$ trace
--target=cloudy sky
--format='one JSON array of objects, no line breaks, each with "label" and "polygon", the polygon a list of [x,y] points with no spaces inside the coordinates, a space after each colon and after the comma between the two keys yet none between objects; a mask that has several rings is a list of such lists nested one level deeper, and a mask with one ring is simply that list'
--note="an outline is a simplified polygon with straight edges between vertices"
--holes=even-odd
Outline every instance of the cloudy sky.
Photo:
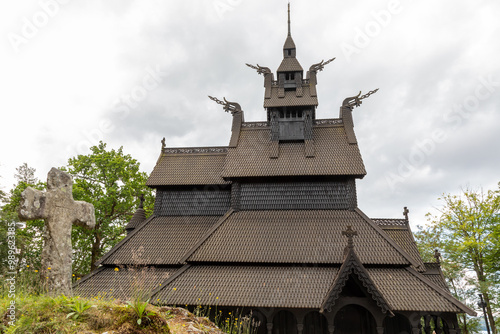
[{"label": "cloudy sky", "polygon": [[[25,162],[37,169],[37,176],[44,180],[50,167],[65,165],[69,157],[89,153],[88,148],[102,139],[111,148],[124,147],[124,151],[140,161],[143,171],[150,173],[160,152],[162,136],[166,138],[167,146],[224,146],[229,142],[231,117],[206,97],[212,95],[240,102],[247,121],[264,120],[263,97],[263,77],[245,66],[246,62],[276,69],[281,61],[286,28],[286,0],[208,0],[204,1],[114,0],[25,0],[3,2],[0,6],[0,87],[2,92],[0,100],[0,182],[3,190],[8,190],[14,182],[15,168]],[[297,46],[297,57],[305,69],[321,60],[336,57],[319,75],[317,118],[336,118],[343,98],[377,88],[381,89],[354,111],[356,132],[368,175],[358,183],[359,207],[371,217],[402,217],[402,206],[409,206],[412,225],[425,223],[425,214],[439,206],[439,194],[457,192],[463,187],[494,189],[500,180],[500,84],[499,1],[429,1],[369,1],[293,0],[292,5],[292,35]]]}]

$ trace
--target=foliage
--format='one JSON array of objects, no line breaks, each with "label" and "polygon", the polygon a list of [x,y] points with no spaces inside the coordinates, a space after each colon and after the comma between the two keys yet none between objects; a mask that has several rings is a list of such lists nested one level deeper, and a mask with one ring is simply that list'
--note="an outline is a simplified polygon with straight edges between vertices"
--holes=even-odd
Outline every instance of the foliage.
[{"label": "foliage", "polygon": [[74,252],[73,257],[73,272],[78,276],[82,276],[95,268],[95,262],[108,250],[121,240],[124,235],[124,228],[134,213],[138,203],[137,199],[140,194],[144,194],[146,199],[144,207],[147,213],[151,211],[154,201],[151,189],[145,186],[147,175],[139,170],[139,163],[129,155],[123,154],[123,148],[107,150],[105,143],[101,142],[97,145],[90,148],[92,154],[82,155],[69,159],[68,165],[65,169],[74,176],[73,194],[75,199],[88,202],[94,204],[96,219],[96,226],[91,231],[77,226],[73,227],[72,238]]},{"label": "foliage", "polygon": [[217,306],[212,307],[199,305],[194,308],[193,312],[196,317],[203,319],[211,319],[224,333],[233,334],[256,334],[261,323],[254,317],[252,312],[246,313],[241,312],[237,309],[232,311],[223,312],[222,310],[217,310]]},{"label": "foliage", "polygon": [[92,306],[89,301],[83,299],[77,298],[76,297],[70,305],[69,303],[69,305],[71,312],[67,314],[67,318],[72,318],[73,320],[77,320],[78,318],[84,314],[84,312]]},{"label": "foliage", "polygon": [[252,316],[252,312],[246,315],[240,314],[242,313],[236,315],[229,311],[227,318],[223,319],[220,312],[217,317],[215,322],[220,329],[225,333],[232,334],[253,334],[257,333],[258,327],[260,326],[260,322],[257,322]]},{"label": "foliage", "polygon": [[15,177],[18,181],[18,183],[34,184],[38,184],[38,180],[35,175],[36,169],[28,166],[26,162],[17,168],[16,167],[16,172]]},{"label": "foliage", "polygon": [[137,319],[136,321],[138,325],[142,324],[143,320],[148,319],[146,320],[151,321],[150,315],[151,316],[155,315],[155,313],[153,312],[148,311],[147,308],[149,304],[149,298],[147,301],[143,302],[139,299],[135,299],[126,303],[131,307],[134,312]]},{"label": "foliage", "polygon": [[16,226],[15,234],[16,236],[16,247],[19,252],[17,253],[18,265],[15,271],[21,271],[27,268],[39,268],[41,254],[44,223],[42,220],[35,220],[26,222],[25,228],[20,228],[19,221],[17,213],[21,198],[21,194],[28,186],[40,190],[45,188],[45,184],[36,179],[34,176],[35,169],[30,167],[25,163],[15,170],[19,171],[15,176],[18,182],[10,191],[8,197],[4,199],[4,204],[0,211],[0,255],[1,257],[0,272],[4,273],[13,270],[8,270],[7,263],[8,246],[6,242],[8,231],[8,226]]},{"label": "foliage", "polygon": [[[492,332],[496,334],[495,316],[500,310],[498,306],[500,283],[498,277],[499,266],[498,260],[500,245],[499,233],[500,225],[500,195],[499,190],[479,191],[472,191],[466,188],[458,195],[444,194],[440,200],[444,202],[437,216],[428,214],[429,223],[425,228],[419,227],[416,237],[424,260],[429,261],[435,249],[439,249],[442,254],[442,265],[444,274],[456,297],[465,301],[474,309],[478,300],[477,294],[482,293],[487,304],[487,312]],[[465,317],[460,319],[464,327],[468,325],[468,321]]]},{"label": "foliage", "polygon": [[[135,318],[127,305],[114,301],[84,299],[80,297],[76,298],[70,298],[63,296],[53,298],[46,295],[34,295],[18,294],[16,300],[16,321],[14,326],[9,326],[7,322],[0,323],[0,332],[8,334],[21,333],[95,333],[110,332],[151,334],[156,333],[170,333],[168,323],[163,311],[156,307],[150,306],[156,312],[149,324],[138,327]],[[0,317],[6,320],[7,308],[11,299],[0,298]],[[78,317],[68,316],[68,309],[77,308],[83,316]],[[75,307],[75,302],[81,304]]]}]

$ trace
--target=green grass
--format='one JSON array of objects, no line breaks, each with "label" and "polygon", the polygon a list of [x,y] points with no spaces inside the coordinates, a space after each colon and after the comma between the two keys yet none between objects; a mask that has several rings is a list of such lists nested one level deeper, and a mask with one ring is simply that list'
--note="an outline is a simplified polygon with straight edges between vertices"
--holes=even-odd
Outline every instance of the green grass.
[{"label": "green grass", "polygon": [[112,330],[125,333],[170,333],[167,321],[169,313],[149,304],[147,306],[148,318],[139,325],[137,321],[137,316],[134,310],[126,304],[115,301],[96,300],[96,299],[89,300],[77,297],[70,298],[63,296],[53,298],[45,295],[18,295],[16,299],[16,325],[8,326],[9,320],[6,316],[11,299],[5,298],[0,299],[0,314],[2,321],[0,325],[0,332],[8,334],[15,333],[100,333]]}]

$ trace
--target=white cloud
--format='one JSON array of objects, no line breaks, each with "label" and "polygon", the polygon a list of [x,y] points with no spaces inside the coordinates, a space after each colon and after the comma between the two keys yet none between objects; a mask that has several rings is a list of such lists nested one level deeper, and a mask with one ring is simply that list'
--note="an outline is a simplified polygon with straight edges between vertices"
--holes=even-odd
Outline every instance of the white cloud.
[{"label": "white cloud", "polygon": [[[62,165],[79,152],[78,147],[101,138],[113,148],[124,146],[124,150],[139,160],[145,171],[150,172],[156,161],[162,136],[170,146],[226,145],[230,134],[230,116],[206,99],[209,94],[241,102],[247,120],[264,120],[262,77],[244,66],[245,62],[268,66],[275,71],[281,60],[281,50],[286,34],[286,1],[236,1],[230,0],[168,2],[158,1],[92,1],[68,1],[48,23],[16,53],[8,41],[9,33],[21,33],[24,18],[30,19],[41,9],[39,1],[7,2],[0,7],[2,61],[0,65],[1,113],[0,179],[4,187],[11,186],[16,167],[25,162],[37,169],[39,178],[43,179],[50,167]],[[323,59],[338,57],[318,77],[319,106],[317,114],[319,118],[337,117],[340,104],[345,97],[376,88],[381,89],[354,112],[356,131],[368,173],[365,179],[358,181],[359,205],[369,216],[400,216],[404,205],[410,206],[412,221],[421,224],[438,196],[444,192],[451,192],[467,182],[474,186],[495,186],[498,181],[498,144],[500,140],[499,92],[497,87],[488,99],[481,100],[470,119],[463,118],[458,128],[443,119],[446,112],[475,92],[479,77],[493,76],[500,81],[498,57],[500,46],[496,41],[500,26],[496,17],[500,4],[489,1],[400,1],[401,10],[371,38],[369,44],[348,60],[340,49],[343,42],[352,42],[359,30],[363,31],[369,22],[376,21],[374,14],[387,9],[390,1],[365,1],[341,4],[323,0],[292,3],[292,32],[297,48],[298,58],[304,68]],[[407,158],[414,142],[428,138],[438,128],[448,133],[447,141],[437,144],[434,150],[410,177],[391,190],[386,181],[386,173],[397,168],[401,157]],[[159,66],[166,74],[157,88],[151,90],[125,115],[114,112],[116,104],[142,84],[148,68]],[[107,120],[112,121],[112,131],[104,125]]]}]

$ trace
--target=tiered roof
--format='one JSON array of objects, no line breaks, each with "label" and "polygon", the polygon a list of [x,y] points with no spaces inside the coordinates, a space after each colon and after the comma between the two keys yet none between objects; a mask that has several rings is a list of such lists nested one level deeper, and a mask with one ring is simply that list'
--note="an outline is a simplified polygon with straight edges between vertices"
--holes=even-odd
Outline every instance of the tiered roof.
[{"label": "tiered roof", "polygon": [[[346,99],[341,108],[340,118],[314,119],[317,102],[316,89],[316,72],[334,59],[311,66],[306,79],[300,78],[295,89],[284,89],[274,81],[269,69],[252,66],[265,76],[265,98],[264,107],[268,109],[267,122],[244,122],[243,112],[238,104],[211,98],[233,114],[232,139],[227,147],[177,148],[162,147],[160,157],[146,184],[158,190],[154,214],[147,219],[139,211],[128,226],[130,233],[98,262],[102,267],[80,281],[77,288],[79,294],[91,296],[101,292],[119,299],[130,294],[131,279],[137,280],[138,272],[128,272],[125,267],[153,267],[151,278],[145,283],[152,292],[152,299],[163,303],[176,304],[289,308],[328,310],[336,303],[348,280],[356,280],[384,313],[399,311],[464,312],[475,314],[472,310],[454,299],[448,291],[438,264],[424,264],[412,235],[407,219],[369,219],[357,206],[355,180],[363,177],[366,172],[354,133],[351,114],[352,108],[375,91]],[[304,115],[313,116],[303,140],[277,140],[271,117],[274,107],[285,108],[305,106]],[[289,30],[284,47],[284,58],[277,72],[301,72],[302,68],[295,57],[295,46]],[[346,239],[346,228],[354,232]]]}]

